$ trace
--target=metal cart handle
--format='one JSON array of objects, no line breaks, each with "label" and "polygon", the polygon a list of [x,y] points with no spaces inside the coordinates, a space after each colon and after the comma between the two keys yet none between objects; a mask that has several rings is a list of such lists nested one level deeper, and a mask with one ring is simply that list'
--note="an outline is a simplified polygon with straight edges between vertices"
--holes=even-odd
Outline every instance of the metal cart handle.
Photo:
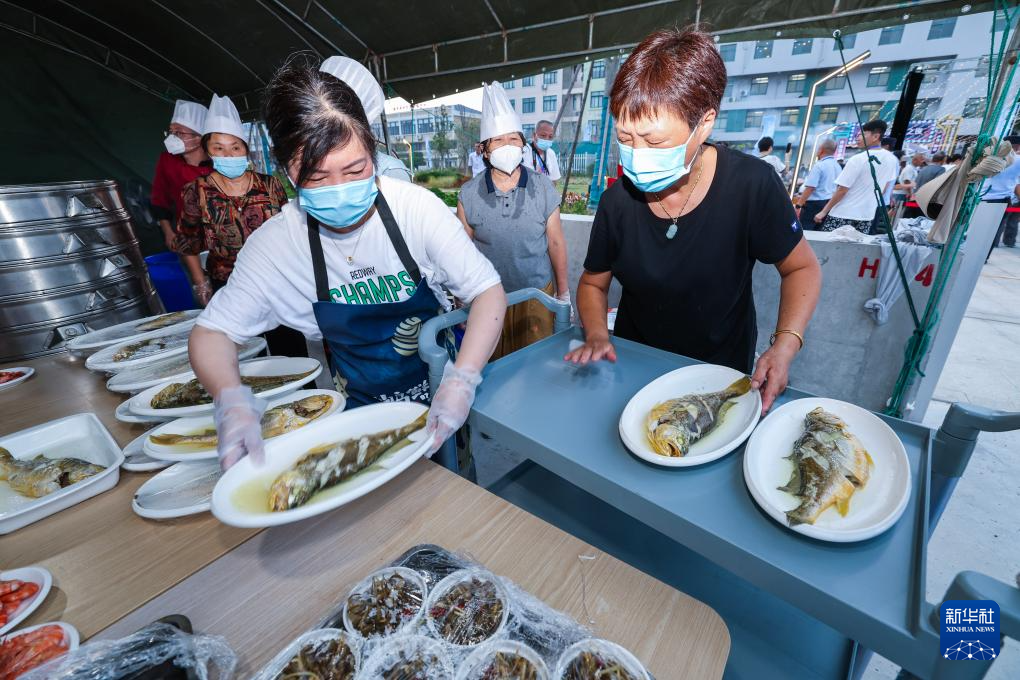
[{"label": "metal cart handle", "polygon": [[[429,368],[430,395],[434,396],[441,381],[445,365],[449,359],[449,355],[445,347],[441,346],[436,339],[441,332],[467,320],[469,308],[465,307],[437,316],[423,324],[419,339],[419,355]],[[530,300],[536,300],[555,314],[554,334],[565,330],[570,327],[570,304],[562,302],[538,289],[528,288],[508,293],[507,298],[508,307]],[[445,442],[437,455],[441,464],[457,473],[458,469],[455,449],[452,440]]]}]

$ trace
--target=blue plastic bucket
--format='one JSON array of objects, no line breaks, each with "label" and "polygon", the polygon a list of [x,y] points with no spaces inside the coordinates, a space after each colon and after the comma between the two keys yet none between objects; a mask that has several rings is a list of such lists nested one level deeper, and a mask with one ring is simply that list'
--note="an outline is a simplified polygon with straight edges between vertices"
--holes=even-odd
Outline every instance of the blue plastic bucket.
[{"label": "blue plastic bucket", "polygon": [[177,254],[172,252],[165,252],[145,257],[150,279],[164,305],[167,312],[180,311],[194,308],[195,304],[193,300],[189,278],[180,263]]}]

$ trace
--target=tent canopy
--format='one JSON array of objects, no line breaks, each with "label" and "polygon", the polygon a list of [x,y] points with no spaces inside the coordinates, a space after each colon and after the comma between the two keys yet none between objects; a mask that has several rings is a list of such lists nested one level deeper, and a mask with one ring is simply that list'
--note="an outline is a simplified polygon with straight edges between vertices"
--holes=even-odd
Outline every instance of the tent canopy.
[{"label": "tent canopy", "polygon": [[0,109],[0,127],[4,132],[5,161],[0,167],[0,184],[114,177],[142,204],[175,98],[207,102],[213,93],[230,96],[247,118],[257,114],[264,85],[287,56],[301,50],[323,57],[341,53],[363,62],[377,73],[387,92],[417,101],[479,86],[481,82],[533,74],[597,56],[626,52],[655,28],[701,22],[725,41],[753,38],[828,36],[837,28],[847,33],[879,26],[990,9],[991,1],[975,1],[967,5],[941,0],[798,0],[556,0],[434,0],[428,3],[399,0],[218,0],[209,3],[174,0],[0,0],[0,57],[4,66],[6,101]]}]

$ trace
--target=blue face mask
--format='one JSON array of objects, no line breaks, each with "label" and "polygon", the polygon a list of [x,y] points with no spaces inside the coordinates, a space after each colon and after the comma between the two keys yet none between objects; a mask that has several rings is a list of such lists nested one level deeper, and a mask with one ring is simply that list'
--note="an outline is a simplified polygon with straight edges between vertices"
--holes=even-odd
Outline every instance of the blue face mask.
[{"label": "blue face mask", "polygon": [[542,151],[546,151],[552,147],[554,140],[541,139],[537,139],[536,142],[537,147]]},{"label": "blue face mask", "polygon": [[665,190],[689,173],[694,161],[689,165],[685,165],[687,147],[697,128],[696,126],[685,144],[669,148],[644,148],[636,149],[618,142],[621,163],[624,173],[640,191],[650,193]]},{"label": "blue face mask", "polygon": [[334,227],[345,227],[355,224],[371,209],[378,192],[374,175],[365,179],[348,182],[343,184],[309,188],[298,188],[298,194],[302,208],[324,224]]},{"label": "blue face mask", "polygon": [[230,157],[212,156],[213,167],[215,171],[231,179],[235,179],[241,176],[247,169],[249,162],[247,156]]}]

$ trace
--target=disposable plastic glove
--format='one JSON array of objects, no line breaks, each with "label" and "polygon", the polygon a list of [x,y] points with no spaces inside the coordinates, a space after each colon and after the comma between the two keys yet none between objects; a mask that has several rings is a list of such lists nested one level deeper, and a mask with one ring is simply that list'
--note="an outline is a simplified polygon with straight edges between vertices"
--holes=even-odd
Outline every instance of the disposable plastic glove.
[{"label": "disposable plastic glove", "polygon": [[573,307],[571,303],[571,297],[569,291],[567,291],[562,293],[555,296],[558,301],[565,303],[570,307],[570,323],[573,324],[575,320],[575,312]]},{"label": "disposable plastic glove", "polygon": [[433,435],[432,447],[427,454],[430,458],[442,445],[453,434],[465,423],[475,396],[476,387],[483,380],[477,370],[457,368],[451,361],[445,366],[442,380],[432,401],[427,421],[426,433]]},{"label": "disposable plastic glove", "polygon": [[192,286],[193,294],[197,304],[201,307],[207,306],[213,295],[213,291],[211,283],[207,280],[206,280]]},{"label": "disposable plastic glove", "polygon": [[218,436],[217,450],[221,466],[225,471],[246,455],[251,456],[255,464],[260,465],[264,462],[264,448],[261,431],[261,418],[267,406],[266,402],[255,397],[249,387],[243,386],[223,389],[215,402],[215,410],[214,419]]}]

